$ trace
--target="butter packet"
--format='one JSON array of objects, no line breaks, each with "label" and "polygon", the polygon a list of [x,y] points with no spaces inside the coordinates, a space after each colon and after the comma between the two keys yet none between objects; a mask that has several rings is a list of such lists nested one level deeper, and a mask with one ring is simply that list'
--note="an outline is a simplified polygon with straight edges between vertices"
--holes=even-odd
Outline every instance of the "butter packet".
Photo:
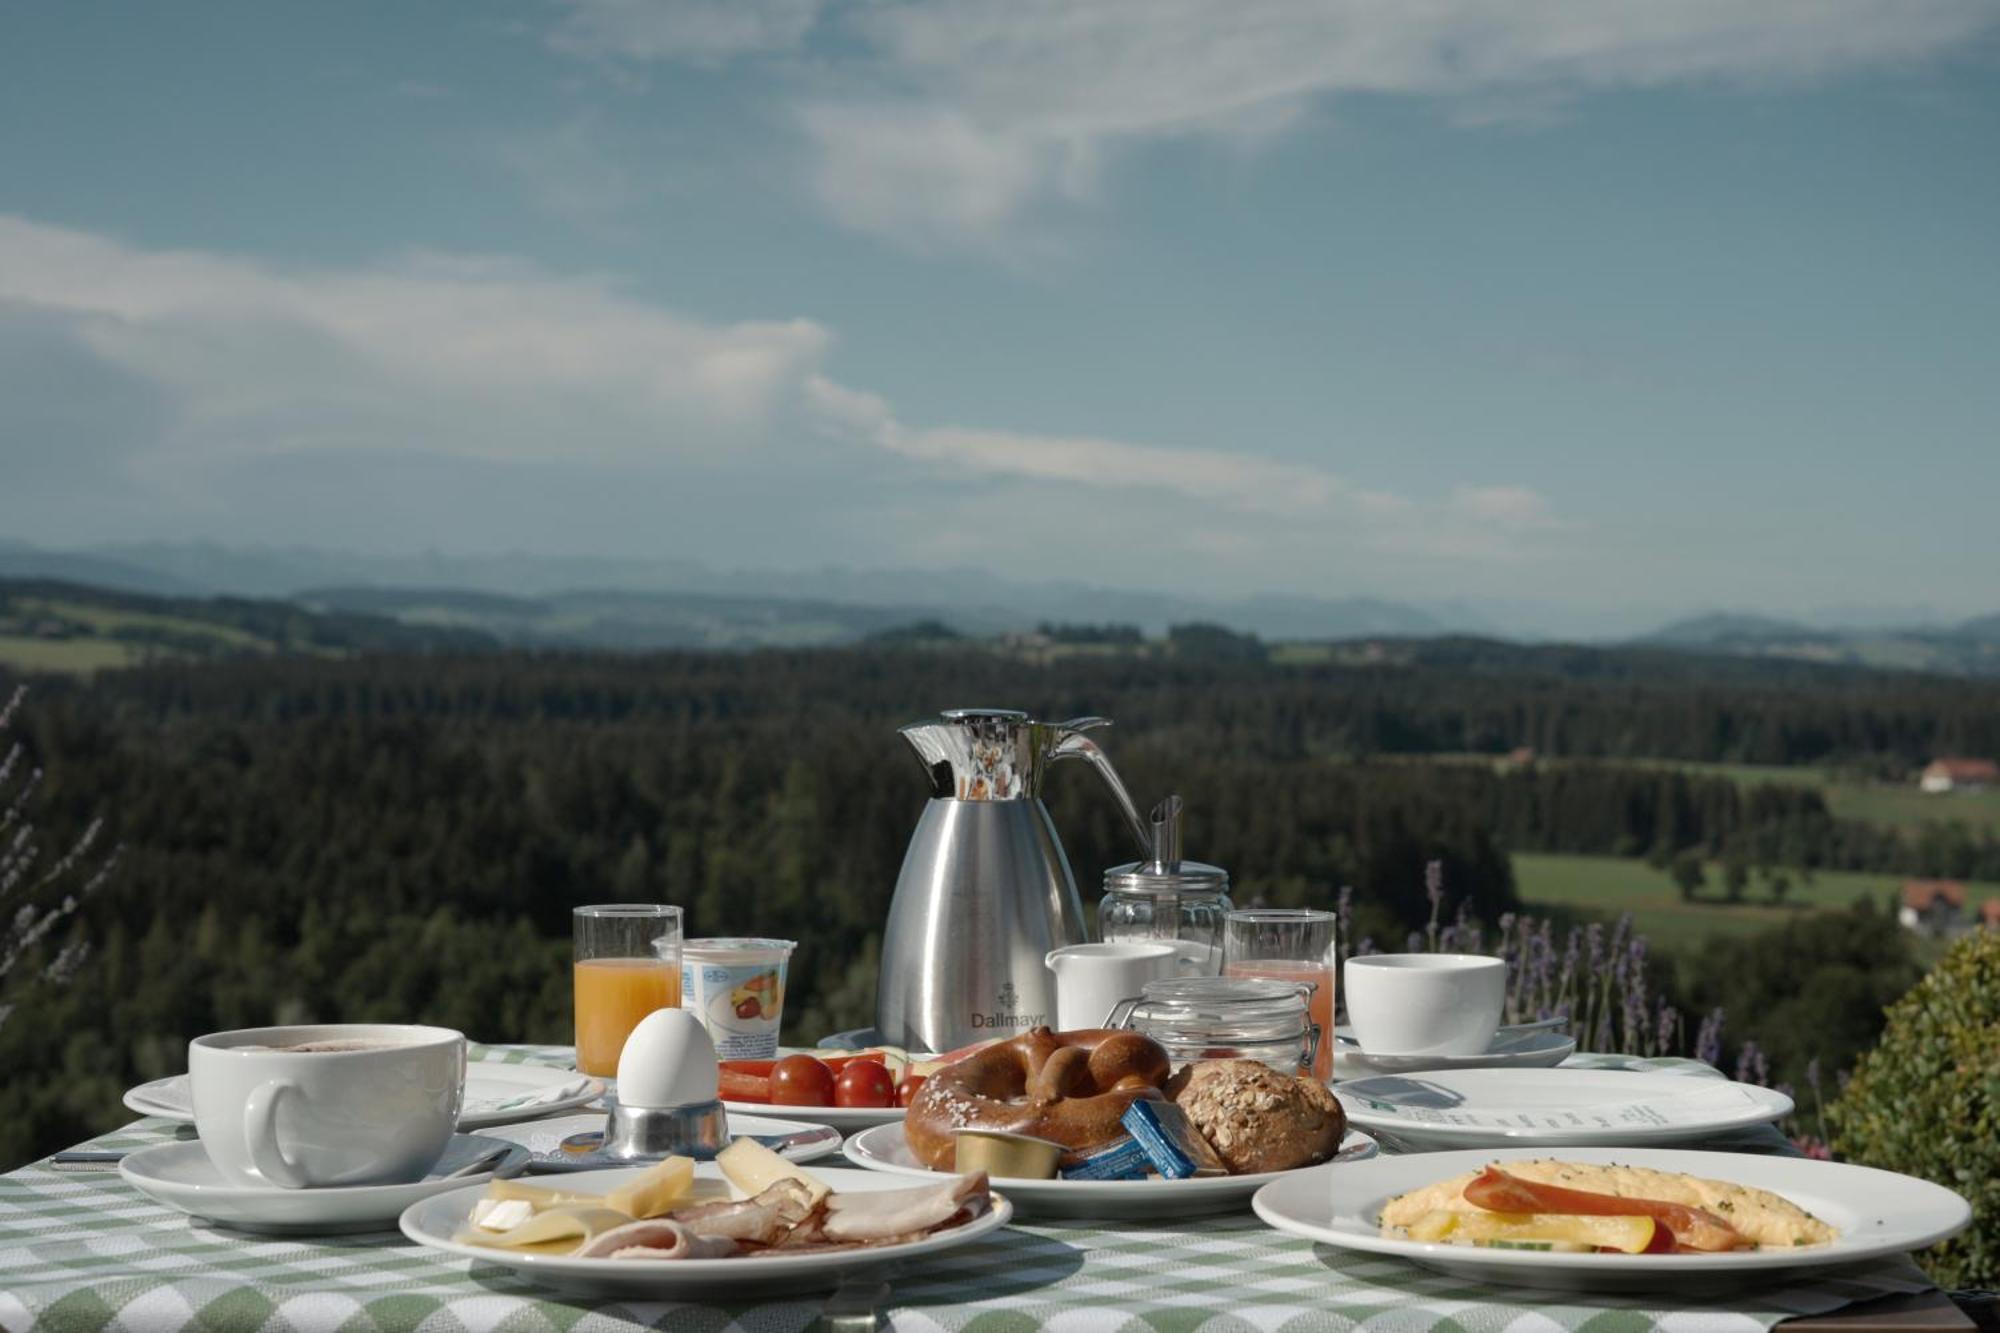
[{"label": "butter packet", "polygon": [[1063,1168],[1060,1173],[1064,1180],[1106,1181],[1141,1179],[1149,1173],[1151,1166],[1145,1151],[1132,1137],[1126,1136],[1091,1151],[1074,1164]]},{"label": "butter packet", "polygon": [[1121,1121],[1154,1170],[1164,1178],[1173,1180],[1226,1175],[1227,1169],[1206,1139],[1178,1105],[1166,1101],[1136,1100],[1127,1108]]}]

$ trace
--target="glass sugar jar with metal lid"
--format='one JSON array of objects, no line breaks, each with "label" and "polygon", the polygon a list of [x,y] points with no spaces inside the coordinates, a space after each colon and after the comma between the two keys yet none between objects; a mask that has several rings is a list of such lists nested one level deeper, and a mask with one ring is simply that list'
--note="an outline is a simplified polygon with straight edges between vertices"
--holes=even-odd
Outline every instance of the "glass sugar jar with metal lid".
[{"label": "glass sugar jar with metal lid", "polygon": [[1174,1066],[1207,1059],[1244,1059],[1257,1061],[1291,1075],[1309,1064],[1321,1036],[1310,1025],[1304,987],[1274,979],[1200,976],[1157,980],[1146,984],[1142,996],[1125,1002],[1112,1012],[1111,1025],[1129,1027],[1154,1039],[1166,1049]]},{"label": "glass sugar jar with metal lid", "polygon": [[1176,944],[1182,974],[1192,976],[1214,976],[1221,972],[1223,920],[1233,905],[1228,893],[1229,873],[1218,866],[1180,859],[1181,798],[1170,795],[1151,811],[1152,855],[1149,860],[1116,866],[1104,873],[1104,895],[1098,905],[1098,938],[1103,941],[1164,941]]}]

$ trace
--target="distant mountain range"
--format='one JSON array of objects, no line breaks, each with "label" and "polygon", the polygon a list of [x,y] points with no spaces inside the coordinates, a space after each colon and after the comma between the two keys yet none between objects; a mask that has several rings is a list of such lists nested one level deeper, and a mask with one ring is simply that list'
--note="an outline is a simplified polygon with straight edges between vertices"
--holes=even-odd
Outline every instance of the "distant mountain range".
[{"label": "distant mountain range", "polygon": [[649,561],[529,555],[381,557],[299,548],[237,548],[205,543],[138,543],[66,553],[0,542],[0,577],[56,578],[163,595],[219,594],[288,599],[480,628],[506,641],[629,648],[844,642],[911,620],[938,621],[961,633],[980,635],[1033,628],[1042,623],[1133,625],[1156,637],[1173,624],[1206,621],[1273,640],[1500,633],[1495,626],[1459,604],[1427,607],[1373,598],[1257,597],[1226,601],[1103,588],[1079,582],[1018,582],[976,569],[904,570],[721,571],[692,561]]},{"label": "distant mountain range", "polygon": [[[1177,623],[1208,622],[1273,641],[1412,640],[1451,637],[1529,642],[1548,638],[1519,623],[1498,623],[1460,603],[1424,605],[1366,597],[1266,596],[1218,600],[1054,581],[1014,581],[977,569],[901,570],[723,571],[695,562],[506,554],[489,556],[372,556],[305,548],[239,548],[209,543],[134,543],[63,552],[0,539],[0,578],[53,579],[180,600],[218,595],[283,600],[326,614],[363,616],[485,637],[503,645],[623,650],[839,645],[915,624],[934,624],[973,638],[1030,630],[1040,625],[1130,625],[1155,638]],[[1735,611],[1684,618],[1624,642],[1649,649],[1973,675],[2000,674],[2000,613],[1948,624],[1929,607],[1849,607],[1813,612],[1813,622]],[[1854,623],[1863,614],[1880,614],[1882,628]]]},{"label": "distant mountain range", "polygon": [[1712,654],[1774,658],[1885,669],[1900,669],[1964,675],[2000,675],[2000,614],[1984,615],[1951,625],[1916,628],[1827,628],[1754,614],[1713,613],[1674,622],[1636,641],[1641,644]]}]

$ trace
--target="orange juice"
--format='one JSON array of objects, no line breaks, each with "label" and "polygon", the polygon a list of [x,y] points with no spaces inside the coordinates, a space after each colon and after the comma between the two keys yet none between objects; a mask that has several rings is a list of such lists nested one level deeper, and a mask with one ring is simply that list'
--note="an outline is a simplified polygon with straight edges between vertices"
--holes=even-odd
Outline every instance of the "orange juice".
[{"label": "orange juice", "polygon": [[[1333,1025],[1335,974],[1331,967],[1319,962],[1275,959],[1232,960],[1225,968],[1225,976],[1268,978],[1295,984],[1309,984],[1314,986],[1307,998],[1308,1021],[1319,1029],[1319,1044],[1309,1072],[1324,1082],[1332,1078],[1334,1040]],[[1300,1072],[1308,1072],[1303,1065]]]},{"label": "orange juice", "polygon": [[641,1020],[657,1009],[680,1007],[681,977],[679,966],[654,958],[597,958],[575,962],[573,976],[577,1067],[581,1072],[598,1076],[615,1076],[624,1043]]}]

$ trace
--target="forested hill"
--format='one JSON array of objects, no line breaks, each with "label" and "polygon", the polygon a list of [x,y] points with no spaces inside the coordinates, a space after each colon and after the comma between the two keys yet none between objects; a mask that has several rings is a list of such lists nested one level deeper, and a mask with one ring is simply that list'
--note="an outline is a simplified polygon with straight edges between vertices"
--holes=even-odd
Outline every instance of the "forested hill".
[{"label": "forested hill", "polygon": [[2000,755],[2000,682],[1631,650],[1516,646],[1479,639],[1372,642],[1346,660],[1287,663],[1160,654],[1072,655],[1045,660],[970,644],[931,650],[884,647],[721,654],[515,654],[426,660],[240,661],[218,667],[162,665],[107,678],[94,693],[167,721],[175,717],[428,719],[441,721],[742,722],[757,718],[843,718],[887,728],[944,707],[979,703],[1023,707],[1050,718],[1096,712],[1115,717],[1121,746],[1201,737],[1215,754],[1241,758],[1487,752],[1530,746],[1546,757],[1659,759],[1764,764],[1842,763],[1919,765],[1938,754]]},{"label": "forested hill", "polygon": [[289,601],[232,597],[151,595],[49,579],[0,579],[0,670],[84,671],[166,660],[213,660],[258,654],[349,655],[360,653],[471,653],[497,647],[496,640],[474,629],[413,623],[356,610],[315,610]]}]

